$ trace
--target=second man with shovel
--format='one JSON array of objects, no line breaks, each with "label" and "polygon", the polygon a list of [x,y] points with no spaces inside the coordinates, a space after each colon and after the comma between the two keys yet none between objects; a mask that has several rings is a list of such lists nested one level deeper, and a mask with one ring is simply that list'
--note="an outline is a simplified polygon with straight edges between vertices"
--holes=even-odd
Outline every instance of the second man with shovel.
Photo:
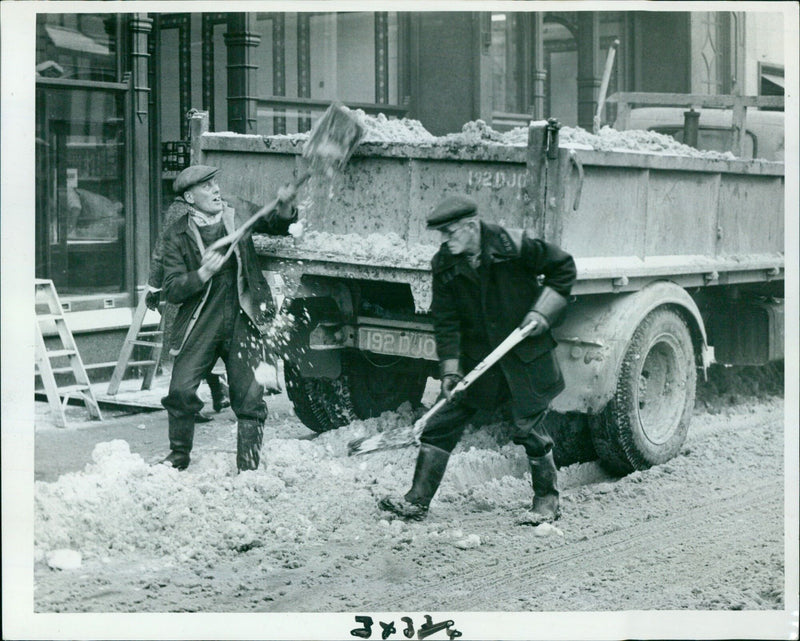
[{"label": "second man with shovel", "polygon": [[[551,243],[479,220],[476,202],[467,196],[451,196],[438,204],[428,218],[427,227],[442,232],[443,242],[432,262],[433,278],[432,311],[443,393],[450,400],[429,419],[420,438],[420,447],[411,488],[403,497],[386,497],[380,501],[380,508],[406,519],[422,520],[441,481],[451,453],[460,439],[467,424],[480,407],[492,407],[503,387],[510,393],[514,427],[513,441],[524,448],[530,464],[534,497],[531,511],[521,519],[534,525],[556,520],[560,513],[557,473],[552,451],[553,443],[543,424],[549,404],[564,388],[564,381],[554,353],[556,343],[549,329],[561,322],[577,269],[571,255]],[[532,327],[526,338],[457,398],[449,398],[458,381],[519,326]]]}]

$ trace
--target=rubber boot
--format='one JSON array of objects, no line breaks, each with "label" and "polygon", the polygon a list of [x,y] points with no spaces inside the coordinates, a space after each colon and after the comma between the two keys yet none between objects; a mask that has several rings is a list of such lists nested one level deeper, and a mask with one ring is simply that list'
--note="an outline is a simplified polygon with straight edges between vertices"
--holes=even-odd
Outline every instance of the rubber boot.
[{"label": "rubber boot", "polygon": [[161,463],[169,465],[178,470],[184,470],[188,467],[190,460],[190,453],[192,448],[194,431],[194,416],[184,417],[176,417],[169,415],[169,425],[168,432],[171,452]]},{"label": "rubber boot", "polygon": [[391,512],[404,519],[411,520],[423,520],[427,514],[429,505],[441,482],[450,456],[449,452],[428,444],[422,443],[418,454],[411,490],[402,497],[384,497],[379,503],[380,509]]},{"label": "rubber boot", "polygon": [[220,376],[215,374],[209,374],[206,379],[206,381],[210,389],[212,400],[212,406],[215,412],[220,412],[223,408],[231,406],[228,395],[228,388],[226,384],[222,382]]},{"label": "rubber boot", "polygon": [[528,457],[530,466],[534,496],[531,510],[520,521],[526,524],[537,525],[543,523],[551,523],[560,517],[560,505],[557,478],[557,472],[552,451],[542,457]]},{"label": "rubber boot", "polygon": [[263,421],[248,419],[240,419],[238,422],[237,437],[237,467],[239,472],[251,470],[255,470],[259,467],[264,425]]}]

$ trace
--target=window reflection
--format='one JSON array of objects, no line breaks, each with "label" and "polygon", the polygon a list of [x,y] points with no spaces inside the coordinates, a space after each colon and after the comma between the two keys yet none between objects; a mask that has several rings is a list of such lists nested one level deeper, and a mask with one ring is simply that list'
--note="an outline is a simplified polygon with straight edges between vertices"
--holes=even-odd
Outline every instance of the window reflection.
[{"label": "window reflection", "polygon": [[124,206],[125,146],[122,94],[99,90],[75,90],[39,88],[37,94],[36,161],[37,165],[36,250],[36,276],[53,279],[60,292],[78,294],[119,291],[124,288],[126,219]]},{"label": "window reflection", "polygon": [[117,43],[117,17],[110,14],[38,14],[37,19],[37,72],[39,76],[104,81],[115,81],[117,77],[116,59]]}]

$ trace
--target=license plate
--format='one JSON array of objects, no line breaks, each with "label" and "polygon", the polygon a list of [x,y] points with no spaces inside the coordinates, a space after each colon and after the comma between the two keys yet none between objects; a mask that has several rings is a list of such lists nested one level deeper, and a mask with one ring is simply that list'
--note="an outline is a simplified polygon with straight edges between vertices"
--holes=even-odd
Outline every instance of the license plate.
[{"label": "license plate", "polygon": [[435,340],[433,336],[422,332],[366,327],[359,327],[359,349],[384,354],[431,360],[437,360]]}]

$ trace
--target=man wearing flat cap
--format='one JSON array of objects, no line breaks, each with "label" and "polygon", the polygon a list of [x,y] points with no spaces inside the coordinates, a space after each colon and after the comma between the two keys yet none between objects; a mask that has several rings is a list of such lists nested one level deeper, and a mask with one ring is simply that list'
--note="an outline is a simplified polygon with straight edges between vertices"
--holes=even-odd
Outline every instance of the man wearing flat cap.
[{"label": "man wearing flat cap", "polygon": [[[429,419],[423,431],[411,489],[402,497],[386,497],[380,501],[380,507],[405,519],[420,520],[426,516],[430,503],[441,482],[449,457],[478,408],[494,405],[502,393],[510,396],[514,428],[513,441],[524,447],[529,462],[534,495],[532,507],[520,521],[535,525],[556,520],[560,514],[557,472],[553,456],[553,442],[543,423],[550,403],[564,388],[564,381],[554,351],[556,344],[550,330],[562,320],[568,298],[577,273],[573,257],[555,245],[521,232],[479,220],[476,201],[462,194],[443,199],[427,218],[427,228],[441,231],[443,243],[432,260],[433,281],[432,312],[443,394],[449,401]],[[465,372],[469,372],[517,327],[531,327],[525,339],[465,391],[454,396],[453,390]]]},{"label": "man wearing flat cap", "polygon": [[[194,165],[182,170],[172,187],[185,204],[185,212],[177,216],[164,232],[161,259],[163,266],[163,289],[167,302],[179,305],[170,338],[170,352],[174,357],[169,393],[161,402],[168,412],[170,452],[163,462],[182,471],[188,466],[193,442],[195,415],[203,406],[195,391],[219,357],[225,362],[231,406],[237,418],[237,469],[241,471],[258,469],[264,422],[267,416],[264,386],[255,377],[263,362],[274,363],[274,354],[264,338],[275,313],[272,295],[259,267],[251,232],[247,233],[227,259],[223,256],[227,246],[218,251],[207,249],[218,240],[233,232],[257,211],[259,207],[240,199],[222,199],[217,181],[218,167]],[[251,229],[255,232],[287,236],[289,225],[296,220],[295,187],[287,185],[278,190],[278,207],[265,213]]]},{"label": "man wearing flat cap", "polygon": [[[164,317],[163,327],[165,338],[170,335],[177,310],[177,306],[167,303],[163,307],[160,305],[164,274],[163,260],[164,242],[167,231],[176,220],[191,213],[192,207],[183,199],[183,192],[175,192],[175,196],[166,211],[161,226],[161,231],[155,244],[151,258],[148,280],[148,287],[145,296],[146,304],[149,309],[160,312]],[[216,373],[210,371],[204,378],[211,392],[212,406],[215,412],[219,412],[230,405],[227,387]],[[213,419],[198,411],[195,418],[197,422],[208,422]]]}]

